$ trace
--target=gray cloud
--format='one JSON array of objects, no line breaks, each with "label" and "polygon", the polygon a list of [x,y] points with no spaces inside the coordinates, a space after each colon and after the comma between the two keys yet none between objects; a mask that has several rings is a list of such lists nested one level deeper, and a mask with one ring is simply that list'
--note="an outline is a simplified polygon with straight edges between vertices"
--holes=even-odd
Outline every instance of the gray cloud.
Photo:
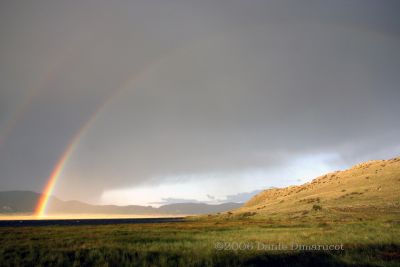
[{"label": "gray cloud", "polygon": [[336,1],[331,3],[311,1],[139,1],[132,2],[84,1],[79,3],[46,1],[0,3],[0,33],[3,38],[0,47],[0,188],[5,189],[26,189],[40,191],[47,177],[72,138],[102,104],[130,78],[138,77],[123,91],[111,98],[83,137],[66,167],[65,178],[59,181],[59,197],[94,201],[103,190],[143,184],[158,184],[171,180],[174,175],[232,171],[254,168],[268,168],[285,165],[288,161],[306,154],[336,153],[345,165],[368,159],[398,155],[400,127],[396,123],[399,112],[400,26],[397,1]]},{"label": "gray cloud", "polygon": [[233,195],[229,195],[227,196],[225,201],[228,202],[243,203],[247,201],[254,196],[262,191],[263,190],[257,190],[250,192],[246,192],[240,193]]},{"label": "gray cloud", "polygon": [[199,201],[195,199],[190,199],[172,198],[162,198],[162,201],[158,202],[154,202],[149,204],[162,205],[174,204],[183,203],[205,203],[200,201]]},{"label": "gray cloud", "polygon": [[162,200],[163,201],[150,203],[150,204],[163,205],[181,203],[197,203],[216,204],[232,202],[235,203],[243,203],[247,201],[252,197],[261,192],[263,190],[253,190],[255,191],[248,192],[244,192],[232,195],[228,195],[224,198],[223,199],[219,199],[214,196],[210,195],[207,194],[208,201],[200,201],[196,199],[176,198],[162,198]]}]

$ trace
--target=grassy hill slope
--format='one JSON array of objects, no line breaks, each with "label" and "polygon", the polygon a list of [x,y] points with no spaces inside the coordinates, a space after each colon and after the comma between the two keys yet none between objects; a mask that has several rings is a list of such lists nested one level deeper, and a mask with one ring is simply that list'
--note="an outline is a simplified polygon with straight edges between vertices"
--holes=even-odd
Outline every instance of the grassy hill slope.
[{"label": "grassy hill slope", "polygon": [[251,199],[240,208],[228,214],[246,214],[250,216],[261,215],[261,216],[290,215],[291,218],[300,218],[309,215],[325,215],[330,218],[336,215],[351,214],[361,216],[360,219],[367,217],[374,217],[380,214],[390,214],[400,216],[400,157],[388,160],[375,160],[356,165],[347,170],[330,173],[316,178],[310,182],[299,186],[292,186],[285,188],[276,188],[266,190],[258,194]]}]

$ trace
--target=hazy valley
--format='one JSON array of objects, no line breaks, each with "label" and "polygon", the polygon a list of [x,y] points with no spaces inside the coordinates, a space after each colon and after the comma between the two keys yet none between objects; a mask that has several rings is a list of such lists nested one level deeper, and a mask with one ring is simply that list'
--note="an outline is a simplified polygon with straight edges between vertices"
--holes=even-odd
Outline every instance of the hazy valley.
[{"label": "hazy valley", "polygon": [[[227,211],[240,207],[243,203],[225,203],[212,205],[203,203],[177,203],[165,205],[158,207],[134,205],[123,206],[111,205],[93,205],[78,201],[63,201],[55,197],[51,197],[48,208],[47,216],[55,216],[59,218],[88,217],[93,217],[110,216],[117,217],[119,216],[126,217],[138,215],[145,216],[189,215],[215,213]],[[0,193],[0,220],[2,215],[9,219],[13,216],[33,215],[38,202],[41,195],[37,193],[29,191],[4,191]]]}]

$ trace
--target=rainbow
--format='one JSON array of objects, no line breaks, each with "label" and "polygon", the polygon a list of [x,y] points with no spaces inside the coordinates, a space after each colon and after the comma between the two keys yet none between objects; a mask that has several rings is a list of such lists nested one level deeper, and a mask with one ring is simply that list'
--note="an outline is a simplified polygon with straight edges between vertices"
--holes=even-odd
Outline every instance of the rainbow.
[{"label": "rainbow", "polygon": [[78,145],[80,140],[87,131],[92,125],[102,111],[107,106],[112,102],[112,100],[126,90],[133,87],[136,82],[144,77],[151,69],[160,64],[171,56],[176,54],[181,49],[176,49],[160,58],[149,64],[141,71],[130,75],[117,89],[112,91],[99,107],[95,111],[89,119],[77,132],[69,143],[56,164],[48,179],[34,212],[35,217],[39,219],[45,217],[46,209],[57,182],[63,171],[69,159]]},{"label": "rainbow", "polygon": [[46,209],[47,204],[51,195],[53,191],[58,178],[62,172],[63,168],[64,168],[68,158],[74,149],[74,142],[71,142],[71,143],[64,152],[51,174],[49,180],[46,185],[40,198],[35,211],[35,216],[39,218],[42,218]]},{"label": "rainbow", "polygon": [[91,125],[95,119],[97,114],[101,108],[100,108],[86,123],[75,135],[61,156],[59,160],[51,173],[39,200],[36,207],[34,215],[38,218],[43,218],[45,214],[46,208],[50,198],[54,190],[57,181],[60,176],[61,175],[66,164],[76,147],[79,141],[82,136]]},{"label": "rainbow", "polygon": [[48,85],[61,71],[68,61],[78,52],[79,46],[75,45],[66,45],[61,51],[56,59],[50,64],[46,68],[38,81],[37,85],[29,89],[27,93],[11,115],[6,121],[0,132],[0,148],[5,142],[8,137],[13,131],[14,129],[23,118],[26,113],[29,109],[36,98]]},{"label": "rainbow", "polygon": [[61,61],[53,65],[49,67],[49,69],[45,73],[42,78],[39,82],[37,86],[29,90],[27,94],[24,97],[20,105],[19,104],[13,114],[8,118],[3,129],[3,133],[1,134],[3,141],[4,142],[19,122],[30,107],[32,103],[40,93],[46,86],[54,77],[60,66],[62,63]]},{"label": "rainbow", "polygon": [[125,89],[129,88],[147,72],[154,64],[150,64],[150,66],[146,68],[142,71],[135,75],[131,76],[116,90],[112,91],[102,104],[98,107],[89,119],[77,132],[69,143],[59,159],[53,170],[50,175],[35,209],[34,214],[36,218],[40,219],[45,217],[45,212],[51,196],[54,190],[55,186],[65,167],[69,159],[78,145],[80,140],[90,127],[99,115],[103,109],[112,102],[112,100],[122,93]]}]

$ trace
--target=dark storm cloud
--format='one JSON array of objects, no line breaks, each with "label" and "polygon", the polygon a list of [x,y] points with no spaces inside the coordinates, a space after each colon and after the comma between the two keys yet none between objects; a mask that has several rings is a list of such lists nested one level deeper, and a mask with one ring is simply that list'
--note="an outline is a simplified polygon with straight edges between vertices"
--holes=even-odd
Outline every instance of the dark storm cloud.
[{"label": "dark storm cloud", "polygon": [[[400,127],[396,121],[399,113],[400,23],[397,14],[400,5],[395,1],[137,1],[130,2],[82,1],[78,3],[46,1],[14,1],[1,3],[0,30],[0,113],[0,165],[1,189],[31,189],[40,191],[52,168],[72,138],[105,100],[130,77],[141,76],[135,82],[109,102],[84,136],[69,163],[65,174],[69,177],[59,182],[64,198],[96,198],[102,190],[146,183],[158,184],[167,180],[190,179],[192,174],[284,166],[289,160],[311,154],[335,153],[345,165],[378,157],[390,157],[398,154]],[[17,117],[17,122],[8,136],[4,136],[4,130]],[[23,100],[33,90],[37,90],[30,101]],[[18,110],[23,110],[23,117],[14,116]],[[20,103],[28,103],[23,109]]]}]

